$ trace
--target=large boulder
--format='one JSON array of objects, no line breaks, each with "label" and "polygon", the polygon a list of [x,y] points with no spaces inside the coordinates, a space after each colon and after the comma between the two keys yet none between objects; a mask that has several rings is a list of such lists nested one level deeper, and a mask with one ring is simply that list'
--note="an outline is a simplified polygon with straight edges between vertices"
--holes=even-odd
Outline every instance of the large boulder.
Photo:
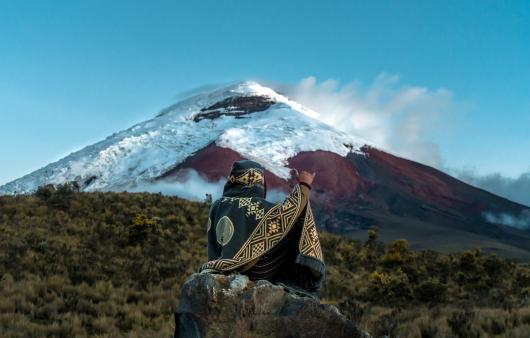
[{"label": "large boulder", "polygon": [[203,272],[191,275],[182,287],[180,302],[175,316],[176,322],[176,337],[184,338],[215,337],[329,337],[337,338],[344,337],[352,338],[359,337],[369,337],[343,316],[335,306],[328,304],[322,304],[316,299],[298,294],[289,289],[263,280],[255,282],[250,281],[247,276],[239,274],[226,275]]}]

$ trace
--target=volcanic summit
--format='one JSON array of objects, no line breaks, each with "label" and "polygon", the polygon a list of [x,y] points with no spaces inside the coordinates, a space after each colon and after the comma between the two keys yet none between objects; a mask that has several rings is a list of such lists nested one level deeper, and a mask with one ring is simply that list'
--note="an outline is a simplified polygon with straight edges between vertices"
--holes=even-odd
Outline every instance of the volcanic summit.
[{"label": "volcanic summit", "polygon": [[431,167],[393,155],[354,135],[347,134],[318,120],[318,113],[267,87],[250,80],[202,92],[194,95],[163,110],[153,118],[116,133],[97,143],[86,147],[40,169],[0,187],[0,194],[32,193],[43,184],[58,184],[75,181],[83,191],[111,191],[134,190],[162,182],[176,184],[189,176],[188,172],[195,172],[206,182],[220,182],[226,177],[234,160],[251,159],[260,163],[267,169],[265,175],[269,190],[287,193],[291,187],[290,168],[317,171],[311,198],[317,224],[320,228],[354,238],[363,238],[369,226],[377,226],[382,240],[407,238],[413,248],[449,252],[476,247],[504,256],[530,260],[530,231],[488,221],[486,214],[510,215],[517,217],[530,213],[530,208],[474,187]]}]

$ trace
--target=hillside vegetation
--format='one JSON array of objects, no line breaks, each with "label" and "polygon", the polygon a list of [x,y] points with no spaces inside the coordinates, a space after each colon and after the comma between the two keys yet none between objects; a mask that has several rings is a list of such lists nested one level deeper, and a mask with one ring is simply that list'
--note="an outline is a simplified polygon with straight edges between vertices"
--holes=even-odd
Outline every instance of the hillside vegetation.
[{"label": "hillside vegetation", "polygon": [[[41,187],[34,195],[0,196],[0,337],[71,337],[75,336],[126,337],[170,337],[173,331],[173,311],[178,301],[180,286],[206,259],[206,226],[208,202],[193,202],[175,197],[144,193],[82,193],[71,185]],[[327,265],[327,279],[320,295],[321,301],[335,304],[353,321],[376,336],[388,335],[402,337],[528,337],[530,332],[530,269],[528,265],[502,259],[473,250],[451,255],[409,250],[406,239],[384,244],[377,240],[377,229],[370,229],[366,241],[353,241],[328,233],[321,233],[321,240]]]}]

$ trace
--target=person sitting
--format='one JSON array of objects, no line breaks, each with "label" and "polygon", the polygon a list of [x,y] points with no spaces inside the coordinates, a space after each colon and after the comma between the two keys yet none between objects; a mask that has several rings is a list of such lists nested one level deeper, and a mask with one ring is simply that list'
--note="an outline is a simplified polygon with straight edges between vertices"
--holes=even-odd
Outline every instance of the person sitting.
[{"label": "person sitting", "polygon": [[258,163],[247,159],[233,162],[230,174],[224,186],[223,195],[212,203],[209,211],[207,227],[208,247],[208,261],[201,266],[200,271],[219,273],[238,272],[245,274],[252,280],[266,280],[283,285],[292,291],[313,296],[320,287],[324,279],[325,267],[318,235],[309,200],[310,192],[315,173],[293,171],[298,182],[287,197],[280,203],[272,203],[266,200],[266,185],[263,167]]}]

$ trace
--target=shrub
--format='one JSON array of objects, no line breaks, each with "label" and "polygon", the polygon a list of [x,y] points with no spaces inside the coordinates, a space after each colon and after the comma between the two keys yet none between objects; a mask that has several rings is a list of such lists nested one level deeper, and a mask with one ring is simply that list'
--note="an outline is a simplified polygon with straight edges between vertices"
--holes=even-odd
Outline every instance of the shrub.
[{"label": "shrub", "polygon": [[457,337],[462,338],[468,338],[479,337],[478,333],[472,329],[471,325],[474,318],[474,312],[469,310],[464,311],[457,311],[452,313],[451,317],[447,319],[447,322],[452,331]]},{"label": "shrub", "polygon": [[447,285],[442,283],[436,278],[429,278],[426,280],[421,282],[414,290],[414,295],[416,299],[422,302],[429,303],[437,303],[442,302],[446,299],[447,289]]},{"label": "shrub", "polygon": [[155,226],[155,222],[147,217],[144,213],[137,213],[134,217],[133,221],[129,226],[129,244],[141,244],[148,239],[149,239],[153,232]]},{"label": "shrub", "polygon": [[[0,336],[67,336],[105,335],[110,336],[169,336],[173,325],[173,310],[178,301],[180,284],[206,260],[206,239],[204,231],[210,202],[192,202],[174,197],[143,193],[78,192],[74,186],[43,186],[35,195],[0,196]],[[327,267],[325,284],[319,296],[327,302],[337,304],[346,315],[364,328],[379,322],[383,334],[395,332],[404,337],[434,334],[431,327],[418,327],[420,321],[414,321],[420,310],[436,322],[439,336],[450,335],[449,323],[458,331],[492,335],[501,331],[503,322],[505,336],[530,336],[530,308],[523,307],[526,297],[530,297],[530,271],[529,266],[473,251],[450,255],[443,255],[430,251],[418,252],[409,249],[406,241],[402,240],[386,245],[377,239],[377,229],[371,229],[365,243],[323,232],[319,233]],[[465,314],[455,314],[451,303],[459,307],[479,304],[493,306],[508,319],[502,321],[495,316],[495,321],[475,316],[466,320]],[[435,302],[440,304],[434,308],[425,308]],[[383,308],[380,312],[374,311],[375,307]],[[414,330],[404,330],[415,325]]]}]

